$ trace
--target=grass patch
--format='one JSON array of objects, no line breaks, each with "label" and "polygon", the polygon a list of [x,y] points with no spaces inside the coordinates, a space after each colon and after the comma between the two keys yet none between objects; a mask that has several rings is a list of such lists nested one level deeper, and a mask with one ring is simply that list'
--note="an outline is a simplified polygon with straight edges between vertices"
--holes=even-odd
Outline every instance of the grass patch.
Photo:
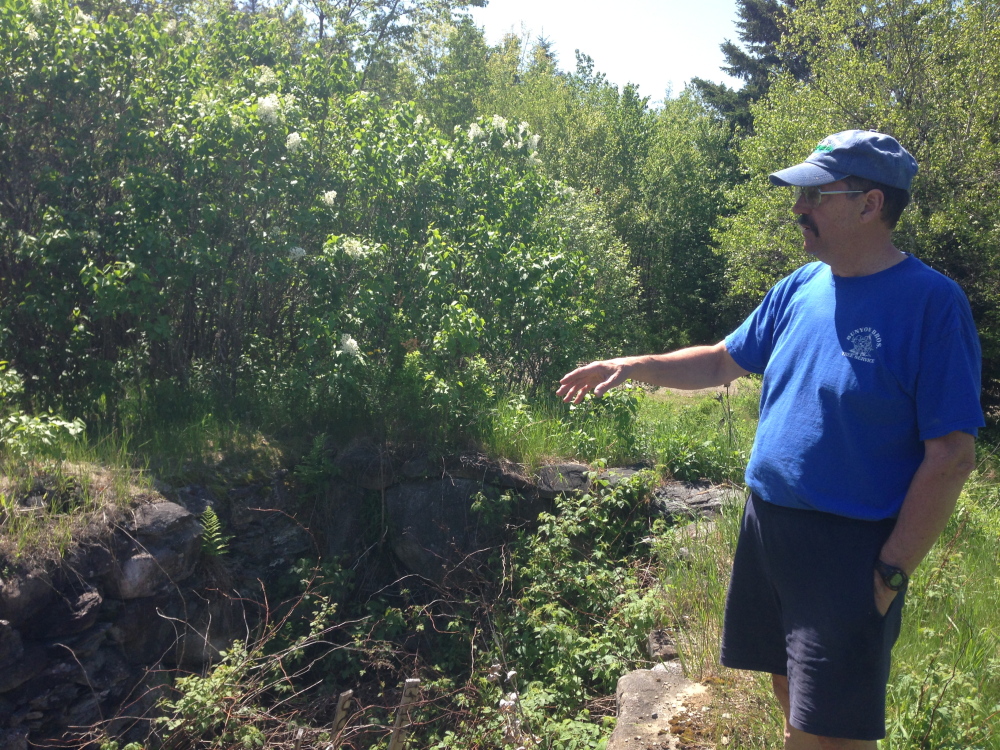
[{"label": "grass patch", "polygon": [[613,465],[634,463],[645,459],[639,444],[638,417],[644,398],[643,390],[636,388],[618,388],[599,400],[589,396],[579,405],[566,404],[553,397],[532,402],[520,394],[500,400],[488,413],[482,422],[477,436],[485,452],[494,457],[501,457],[523,464],[530,470],[556,458],[572,458],[590,462],[602,459]]},{"label": "grass patch", "polygon": [[676,479],[691,481],[706,478],[716,481],[741,482],[757,423],[760,381],[754,378],[742,378],[737,389],[725,389],[712,394],[697,393],[690,395],[661,389],[644,397],[639,415],[639,426],[641,450],[648,460],[662,467]]},{"label": "grass patch", "polygon": [[73,545],[99,536],[137,496],[149,491],[149,483],[139,475],[123,467],[109,467],[89,461],[8,459],[0,463],[0,558],[10,563],[34,565],[61,558]]},{"label": "grass patch", "polygon": [[561,457],[593,462],[601,458],[609,465],[643,464],[658,467],[677,480],[741,481],[756,426],[760,384],[759,379],[743,378],[739,390],[729,389],[709,394],[618,387],[598,400],[589,396],[579,405],[569,405],[552,398],[531,402],[519,394],[501,400],[481,423],[478,438],[485,452],[524,464],[529,470]]}]

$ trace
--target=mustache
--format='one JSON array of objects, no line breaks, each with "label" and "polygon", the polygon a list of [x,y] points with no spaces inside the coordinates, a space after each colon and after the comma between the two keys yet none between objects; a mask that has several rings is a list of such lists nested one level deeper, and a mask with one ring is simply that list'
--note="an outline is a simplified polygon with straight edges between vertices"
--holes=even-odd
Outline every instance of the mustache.
[{"label": "mustache", "polygon": [[809,229],[813,232],[818,235],[818,229],[807,215],[801,214],[795,220],[798,225]]}]

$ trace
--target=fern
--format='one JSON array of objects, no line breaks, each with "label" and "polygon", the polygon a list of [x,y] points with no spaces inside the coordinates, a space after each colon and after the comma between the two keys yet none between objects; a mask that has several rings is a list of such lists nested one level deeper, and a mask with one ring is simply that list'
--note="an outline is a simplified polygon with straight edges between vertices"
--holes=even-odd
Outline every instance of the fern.
[{"label": "fern", "polygon": [[202,553],[214,558],[228,553],[228,546],[231,536],[222,534],[222,523],[210,505],[200,516],[202,528]]}]

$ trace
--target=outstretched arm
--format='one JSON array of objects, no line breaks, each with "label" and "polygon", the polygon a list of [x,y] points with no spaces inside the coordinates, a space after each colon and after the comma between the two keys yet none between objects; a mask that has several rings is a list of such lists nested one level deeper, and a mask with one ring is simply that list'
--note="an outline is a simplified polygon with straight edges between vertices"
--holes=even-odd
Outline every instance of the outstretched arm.
[{"label": "outstretched arm", "polygon": [[579,403],[588,392],[600,397],[608,390],[630,379],[654,385],[685,389],[698,389],[726,384],[748,373],[734,361],[726,349],[724,341],[712,346],[696,346],[664,354],[618,358],[590,363],[569,373],[561,379],[557,395],[562,396],[564,401]]}]

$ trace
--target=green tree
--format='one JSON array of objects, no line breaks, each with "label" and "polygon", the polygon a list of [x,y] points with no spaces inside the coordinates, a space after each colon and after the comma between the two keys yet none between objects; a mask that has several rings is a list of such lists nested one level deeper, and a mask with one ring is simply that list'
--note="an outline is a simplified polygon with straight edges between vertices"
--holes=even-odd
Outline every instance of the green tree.
[{"label": "green tree", "polygon": [[[219,10],[209,23],[177,25],[160,15],[110,16],[99,24],[59,0],[38,8],[10,1],[0,7],[0,55],[5,66],[0,188],[0,344],[42,406],[66,401],[75,415],[115,402],[125,389],[168,393],[172,413],[195,392],[235,411],[272,406],[282,420],[366,419],[391,430],[410,413],[426,415],[431,429],[455,432],[468,426],[495,386],[535,388],[595,352],[609,318],[619,323],[634,294],[621,252],[607,249],[577,226],[588,210],[545,175],[537,159],[537,140],[525,125],[496,117],[477,120],[458,133],[443,134],[408,103],[384,106],[377,95],[358,91],[349,59],[331,55],[322,43],[294,40],[281,17]],[[405,380],[415,401],[409,412],[399,398]]]},{"label": "green tree", "polygon": [[735,177],[735,159],[729,147],[729,130],[703,107],[691,93],[686,91],[678,98],[665,102],[654,114],[649,150],[644,162],[627,238],[643,289],[642,306],[648,330],[647,347],[660,351],[713,340],[723,334],[720,305],[725,293],[725,259],[714,247],[713,234],[726,210],[726,192]]},{"label": "green tree", "polygon": [[415,101],[419,110],[445,133],[452,133],[456,127],[465,128],[478,117],[477,101],[482,97],[488,84],[487,69],[488,46],[482,32],[468,16],[458,15],[453,21],[430,24],[418,30],[412,53],[404,58],[399,78],[398,94],[401,99]]},{"label": "green tree", "polygon": [[750,134],[753,130],[753,116],[750,105],[765,96],[776,74],[786,72],[801,80],[809,74],[803,56],[780,48],[780,42],[786,26],[789,13],[796,7],[796,0],[738,0],[738,34],[742,47],[728,39],[720,46],[727,63],[721,68],[726,74],[744,81],[743,86],[737,89],[696,77],[691,81],[691,85],[708,105],[723,116],[739,131]]},{"label": "green tree", "polygon": [[511,36],[491,51],[488,67],[490,86],[479,106],[527,121],[542,136],[540,154],[548,173],[565,184],[596,199],[628,253],[641,283],[639,309],[645,334],[639,340],[633,336],[623,346],[667,348],[719,336],[719,303],[724,291],[724,258],[713,249],[712,232],[724,207],[725,190],[735,178],[735,161],[728,146],[726,128],[688,92],[654,110],[632,85],[619,89],[596,70],[592,59],[578,52],[576,70],[570,74],[558,70],[545,46]]}]

